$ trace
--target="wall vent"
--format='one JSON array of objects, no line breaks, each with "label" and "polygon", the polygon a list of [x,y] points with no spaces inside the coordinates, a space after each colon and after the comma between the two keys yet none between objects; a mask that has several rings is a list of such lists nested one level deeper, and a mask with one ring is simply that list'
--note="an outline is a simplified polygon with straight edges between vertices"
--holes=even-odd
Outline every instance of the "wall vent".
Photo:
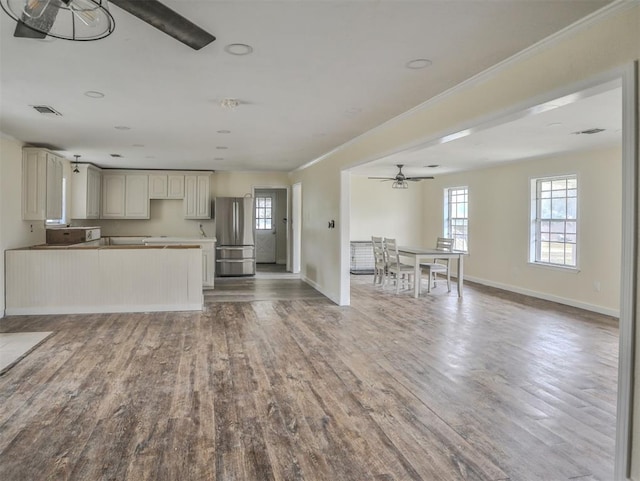
[{"label": "wall vent", "polygon": [[573,132],[573,134],[577,135],[584,134],[594,134],[599,133],[604,131],[606,129],[596,128],[586,130]]},{"label": "wall vent", "polygon": [[34,105],[36,106],[32,106],[36,111],[44,115],[49,115],[62,116],[62,114],[61,114],[51,107],[42,105]]}]

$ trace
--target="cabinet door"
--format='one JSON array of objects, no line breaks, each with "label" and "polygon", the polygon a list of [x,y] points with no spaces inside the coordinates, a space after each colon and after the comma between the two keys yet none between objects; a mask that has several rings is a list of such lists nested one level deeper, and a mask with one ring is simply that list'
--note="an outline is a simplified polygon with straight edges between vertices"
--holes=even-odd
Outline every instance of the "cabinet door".
[{"label": "cabinet door", "polygon": [[210,218],[211,207],[210,192],[210,176],[206,175],[198,175],[197,178],[197,208],[196,213],[198,218]]},{"label": "cabinet door", "polygon": [[185,175],[185,180],[184,185],[185,189],[184,206],[184,214],[185,218],[196,218],[197,210],[197,188],[198,184],[196,175]]},{"label": "cabinet door", "polygon": [[125,215],[125,174],[103,174],[102,193],[102,218],[123,218]]},{"label": "cabinet door", "polygon": [[126,187],[125,202],[125,217],[130,218],[149,218],[149,177],[145,174],[127,174],[125,182]]},{"label": "cabinet door", "polygon": [[185,175],[168,175],[168,187],[167,198],[172,199],[180,199],[184,198],[184,190]]},{"label": "cabinet door", "polygon": [[215,244],[211,243],[204,243],[201,245],[203,260],[203,287],[213,288],[215,280]]},{"label": "cabinet door", "polygon": [[100,214],[101,184],[101,172],[93,167],[89,167],[87,171],[87,184],[86,217],[92,219],[99,218]]},{"label": "cabinet door", "polygon": [[43,151],[30,150],[23,153],[22,174],[22,218],[25,220],[44,220],[46,213],[46,178],[47,174],[46,155]]},{"label": "cabinet door", "polygon": [[46,219],[51,220],[59,220],[62,218],[63,180],[63,163],[61,159],[51,154],[47,154],[46,171],[47,171],[46,178]]},{"label": "cabinet door", "polygon": [[149,174],[149,195],[150,199],[163,199],[167,198],[168,188],[168,179],[167,175],[163,174]]}]

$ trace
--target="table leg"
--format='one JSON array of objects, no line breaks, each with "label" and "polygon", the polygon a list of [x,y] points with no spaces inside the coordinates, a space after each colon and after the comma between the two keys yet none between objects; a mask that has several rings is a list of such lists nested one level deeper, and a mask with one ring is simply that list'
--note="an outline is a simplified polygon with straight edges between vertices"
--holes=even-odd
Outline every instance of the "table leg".
[{"label": "table leg", "polygon": [[459,256],[458,259],[458,270],[457,274],[458,278],[458,296],[461,297],[463,296],[463,256]]}]

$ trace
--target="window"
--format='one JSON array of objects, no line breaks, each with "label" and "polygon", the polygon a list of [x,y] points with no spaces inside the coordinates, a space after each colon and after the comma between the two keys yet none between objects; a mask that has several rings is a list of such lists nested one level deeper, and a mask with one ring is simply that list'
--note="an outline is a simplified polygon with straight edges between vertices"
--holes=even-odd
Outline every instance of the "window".
[{"label": "window", "polygon": [[443,191],[445,196],[444,203],[444,236],[450,238],[454,238],[453,250],[468,251],[468,187],[456,187],[454,188],[447,188]]},{"label": "window", "polygon": [[549,265],[568,267],[577,267],[577,175],[572,175],[558,177],[531,179],[531,225],[530,258],[531,262]]},{"label": "window", "polygon": [[67,179],[63,176],[62,183],[62,190],[61,207],[62,217],[59,219],[45,219],[45,226],[50,225],[54,226],[65,225],[67,224],[66,214],[67,206]]},{"label": "window", "polygon": [[271,230],[273,227],[272,202],[272,198],[267,196],[256,196],[256,213],[255,217],[256,221],[256,230]]}]

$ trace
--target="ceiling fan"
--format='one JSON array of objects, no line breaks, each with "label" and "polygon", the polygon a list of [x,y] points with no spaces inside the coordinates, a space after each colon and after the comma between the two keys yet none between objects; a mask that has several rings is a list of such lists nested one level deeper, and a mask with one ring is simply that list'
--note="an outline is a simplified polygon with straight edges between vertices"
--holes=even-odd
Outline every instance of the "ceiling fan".
[{"label": "ceiling fan", "polygon": [[[110,34],[114,27],[113,19],[106,7],[107,0],[1,0],[2,9],[18,22],[13,36],[20,37],[43,39],[48,36],[72,40],[97,40]],[[111,3],[192,48],[198,50],[214,41],[215,37],[157,0],[110,0]],[[89,23],[97,21],[110,24],[108,28],[98,35],[79,37],[76,31],[90,26]],[[59,12],[66,12],[70,20],[65,19],[67,33],[59,34],[52,30]]]},{"label": "ceiling fan", "polygon": [[383,181],[393,181],[392,188],[401,189],[407,189],[408,185],[407,181],[415,182],[428,179],[434,179],[434,177],[432,176],[408,177],[403,174],[402,169],[404,165],[402,164],[395,164],[398,168],[398,173],[393,177],[367,177],[370,179],[377,179]]}]

